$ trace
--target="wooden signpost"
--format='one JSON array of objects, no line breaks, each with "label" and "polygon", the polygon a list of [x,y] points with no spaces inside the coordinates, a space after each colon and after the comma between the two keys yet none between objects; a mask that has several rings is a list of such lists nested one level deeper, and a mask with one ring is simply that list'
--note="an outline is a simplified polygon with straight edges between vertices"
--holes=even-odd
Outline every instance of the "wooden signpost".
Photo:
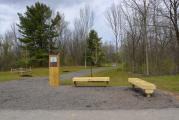
[{"label": "wooden signpost", "polygon": [[60,79],[59,81],[60,75],[59,71],[60,63],[59,58],[59,54],[50,54],[49,57],[49,85],[53,87],[58,87],[60,84]]}]

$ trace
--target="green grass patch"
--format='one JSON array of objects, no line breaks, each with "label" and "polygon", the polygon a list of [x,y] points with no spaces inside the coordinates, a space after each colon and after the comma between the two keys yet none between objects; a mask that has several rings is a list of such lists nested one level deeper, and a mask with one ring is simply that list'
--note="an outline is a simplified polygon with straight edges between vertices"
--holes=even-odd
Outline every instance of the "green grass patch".
[{"label": "green grass patch", "polygon": [[7,72],[0,72],[0,82],[4,82],[10,80],[19,79],[19,75],[17,73]]},{"label": "green grass patch", "polygon": [[169,91],[175,92],[179,92],[179,75],[167,75],[163,76],[157,76],[145,77],[142,79],[148,80],[146,81],[154,83],[157,87],[157,88]]},{"label": "green grass patch", "polygon": [[[19,79],[19,75],[18,74],[14,72],[7,71],[5,72],[0,72],[0,82],[8,81],[11,80],[15,80]],[[47,68],[32,68],[32,76],[35,77],[41,77],[48,76],[49,72],[49,69]],[[73,72],[78,71],[84,69],[85,69],[84,66],[62,66],[64,67],[60,67],[60,73],[63,74],[70,72]],[[85,68],[88,69],[89,67]]]},{"label": "green grass patch", "polygon": [[94,74],[95,77],[110,77],[110,81],[109,85],[112,86],[129,86],[129,82],[128,84],[127,80],[129,76],[134,77],[136,77],[136,75],[131,73],[125,72],[120,71],[122,70],[116,69],[112,69],[114,70],[105,71]]},{"label": "green grass patch", "polygon": [[[139,75],[134,74],[126,72],[123,72],[119,69],[114,69],[112,70],[111,70],[100,72],[93,74],[94,77],[110,77],[109,87],[110,86],[128,86],[130,85],[127,80],[128,80],[129,75],[131,77],[138,77]],[[79,83],[78,84],[78,85],[83,86],[104,86],[107,84],[103,82],[81,82]],[[72,80],[66,80],[62,81],[62,84],[65,85],[70,85],[74,84],[72,82]]]},{"label": "green grass patch", "polygon": [[72,80],[62,80],[61,83],[61,85],[73,85],[73,84]]},{"label": "green grass patch", "polygon": [[112,70],[98,73],[93,76],[109,76],[110,78],[110,86],[128,86],[130,85],[127,80],[128,80],[129,77],[137,77],[147,81],[153,83],[157,86],[157,88],[164,90],[170,91],[173,92],[179,92],[179,75],[173,75],[157,76],[153,76],[145,77],[141,75],[125,72],[124,72],[119,69],[115,70]]}]

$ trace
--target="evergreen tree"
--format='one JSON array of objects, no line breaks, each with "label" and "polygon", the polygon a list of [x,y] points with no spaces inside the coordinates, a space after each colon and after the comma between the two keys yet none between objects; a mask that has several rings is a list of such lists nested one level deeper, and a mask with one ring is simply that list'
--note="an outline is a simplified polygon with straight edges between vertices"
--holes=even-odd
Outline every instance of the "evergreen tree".
[{"label": "evergreen tree", "polygon": [[57,14],[53,19],[52,16],[52,10],[46,5],[42,3],[37,2],[36,4],[29,7],[28,5],[27,7],[27,11],[23,14],[25,15],[18,13],[18,15],[20,20],[20,24],[18,24],[19,30],[22,36],[22,37],[18,39],[22,42],[22,47],[26,50],[28,50],[30,58],[30,62],[34,65],[43,66],[48,65],[48,53],[55,50],[55,40],[54,38],[58,36],[58,34],[56,29],[57,23],[58,25],[61,20],[61,17],[58,12]]},{"label": "evergreen tree", "polygon": [[88,64],[100,66],[104,57],[104,55],[102,51],[101,44],[101,38],[99,38],[97,32],[95,30],[91,30],[89,34],[89,36],[87,40],[87,56]]}]

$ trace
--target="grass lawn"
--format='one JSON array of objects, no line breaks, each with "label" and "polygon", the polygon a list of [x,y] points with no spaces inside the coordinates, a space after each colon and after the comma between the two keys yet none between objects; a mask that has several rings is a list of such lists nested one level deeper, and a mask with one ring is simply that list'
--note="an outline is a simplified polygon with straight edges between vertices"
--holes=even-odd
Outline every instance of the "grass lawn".
[{"label": "grass lawn", "polygon": [[[154,83],[157,87],[158,88],[163,90],[172,91],[170,92],[175,92],[179,93],[179,75],[175,75],[159,76],[153,76],[147,77],[140,75],[130,73],[126,72],[122,72],[121,70],[117,69],[115,70],[113,70],[101,72],[94,75],[95,76],[109,76],[110,78],[110,86],[128,86],[130,85],[127,80],[128,80],[129,77],[136,77],[141,78],[149,82]],[[70,83],[68,82],[64,84]]]},{"label": "grass lawn", "polygon": [[[0,82],[4,82],[5,81],[19,79],[19,75],[17,73],[13,73],[13,72],[8,71],[6,72],[0,72]],[[37,77],[48,76],[48,68],[35,68],[33,69],[32,67],[32,75],[33,77]],[[83,67],[85,66],[64,66],[60,68],[60,72],[63,74],[70,72],[78,71],[86,68]],[[87,69],[89,68],[88,66]]]},{"label": "grass lawn", "polygon": [[[105,71],[97,73],[92,76],[97,77],[110,77],[110,81],[109,85],[112,86],[127,86],[131,85],[127,82],[127,80],[129,76],[133,77],[137,77],[137,75],[131,73],[123,72],[117,69],[112,70],[106,71]],[[91,86],[103,86],[107,84],[105,83],[97,83],[93,82],[95,83],[78,83],[81,85],[86,86],[84,85]],[[73,80],[66,80],[61,82],[63,83],[61,84],[66,85],[73,84],[72,81]]]},{"label": "grass lawn", "polygon": [[19,79],[19,75],[18,77],[17,73],[5,72],[0,72],[0,82],[3,82],[9,80]]},{"label": "grass lawn", "polygon": [[155,84],[157,87],[157,88],[173,92],[175,92],[179,93],[179,75],[169,75],[167,76],[157,76],[145,77],[144,79]]}]

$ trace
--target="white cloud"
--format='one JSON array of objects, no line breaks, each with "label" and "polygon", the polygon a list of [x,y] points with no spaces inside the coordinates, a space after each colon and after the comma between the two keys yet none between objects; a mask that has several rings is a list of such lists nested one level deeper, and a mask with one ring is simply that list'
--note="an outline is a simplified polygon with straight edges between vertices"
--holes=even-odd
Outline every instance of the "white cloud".
[{"label": "white cloud", "polygon": [[20,12],[24,11],[25,9],[20,8],[17,6],[2,4],[0,4],[0,27],[1,25],[0,33],[3,34],[8,30],[11,29],[11,25],[18,22],[18,18],[17,13]]},{"label": "white cloud", "polygon": [[65,20],[69,22],[70,24],[70,28],[73,28],[73,23],[76,17],[77,18],[78,17],[80,9],[81,8],[85,6],[85,3],[79,3],[81,4],[77,4],[70,6],[63,6],[59,5],[56,10],[59,11],[65,15]]},{"label": "white cloud", "polygon": [[[95,12],[95,20],[94,29],[96,29],[99,34],[100,37],[103,37],[104,40],[108,40],[112,39],[112,34],[109,27],[106,22],[104,15],[107,8],[114,2],[118,1],[120,0],[61,0],[53,2],[50,0],[40,0],[46,4],[48,4],[53,10],[62,12],[65,16],[65,18],[70,24],[71,29],[73,27],[73,23],[75,18],[78,17],[80,8],[82,8],[86,5],[89,5],[91,9]],[[26,5],[30,5],[36,3],[34,2],[38,0],[29,0],[25,2],[24,1],[18,2],[18,0],[14,3],[14,1],[12,0],[6,0],[4,1],[0,0],[0,27],[1,25],[0,33],[2,34],[9,29],[10,29],[10,27],[14,22],[18,22],[18,19],[17,12],[24,13],[24,12],[26,9]]]},{"label": "white cloud", "polygon": [[59,5],[57,9],[59,11],[65,14],[65,18],[70,24],[71,29],[73,26],[74,19],[78,17],[80,9],[84,7],[85,5],[89,5],[91,9],[95,12],[95,16],[94,29],[96,29],[99,34],[99,36],[103,38],[105,40],[111,40],[112,37],[111,36],[112,33],[111,32],[108,25],[107,24],[105,18],[105,12],[108,7],[114,2],[110,0],[87,0],[84,2],[82,2],[78,4],[74,4],[73,6],[63,6]]}]

